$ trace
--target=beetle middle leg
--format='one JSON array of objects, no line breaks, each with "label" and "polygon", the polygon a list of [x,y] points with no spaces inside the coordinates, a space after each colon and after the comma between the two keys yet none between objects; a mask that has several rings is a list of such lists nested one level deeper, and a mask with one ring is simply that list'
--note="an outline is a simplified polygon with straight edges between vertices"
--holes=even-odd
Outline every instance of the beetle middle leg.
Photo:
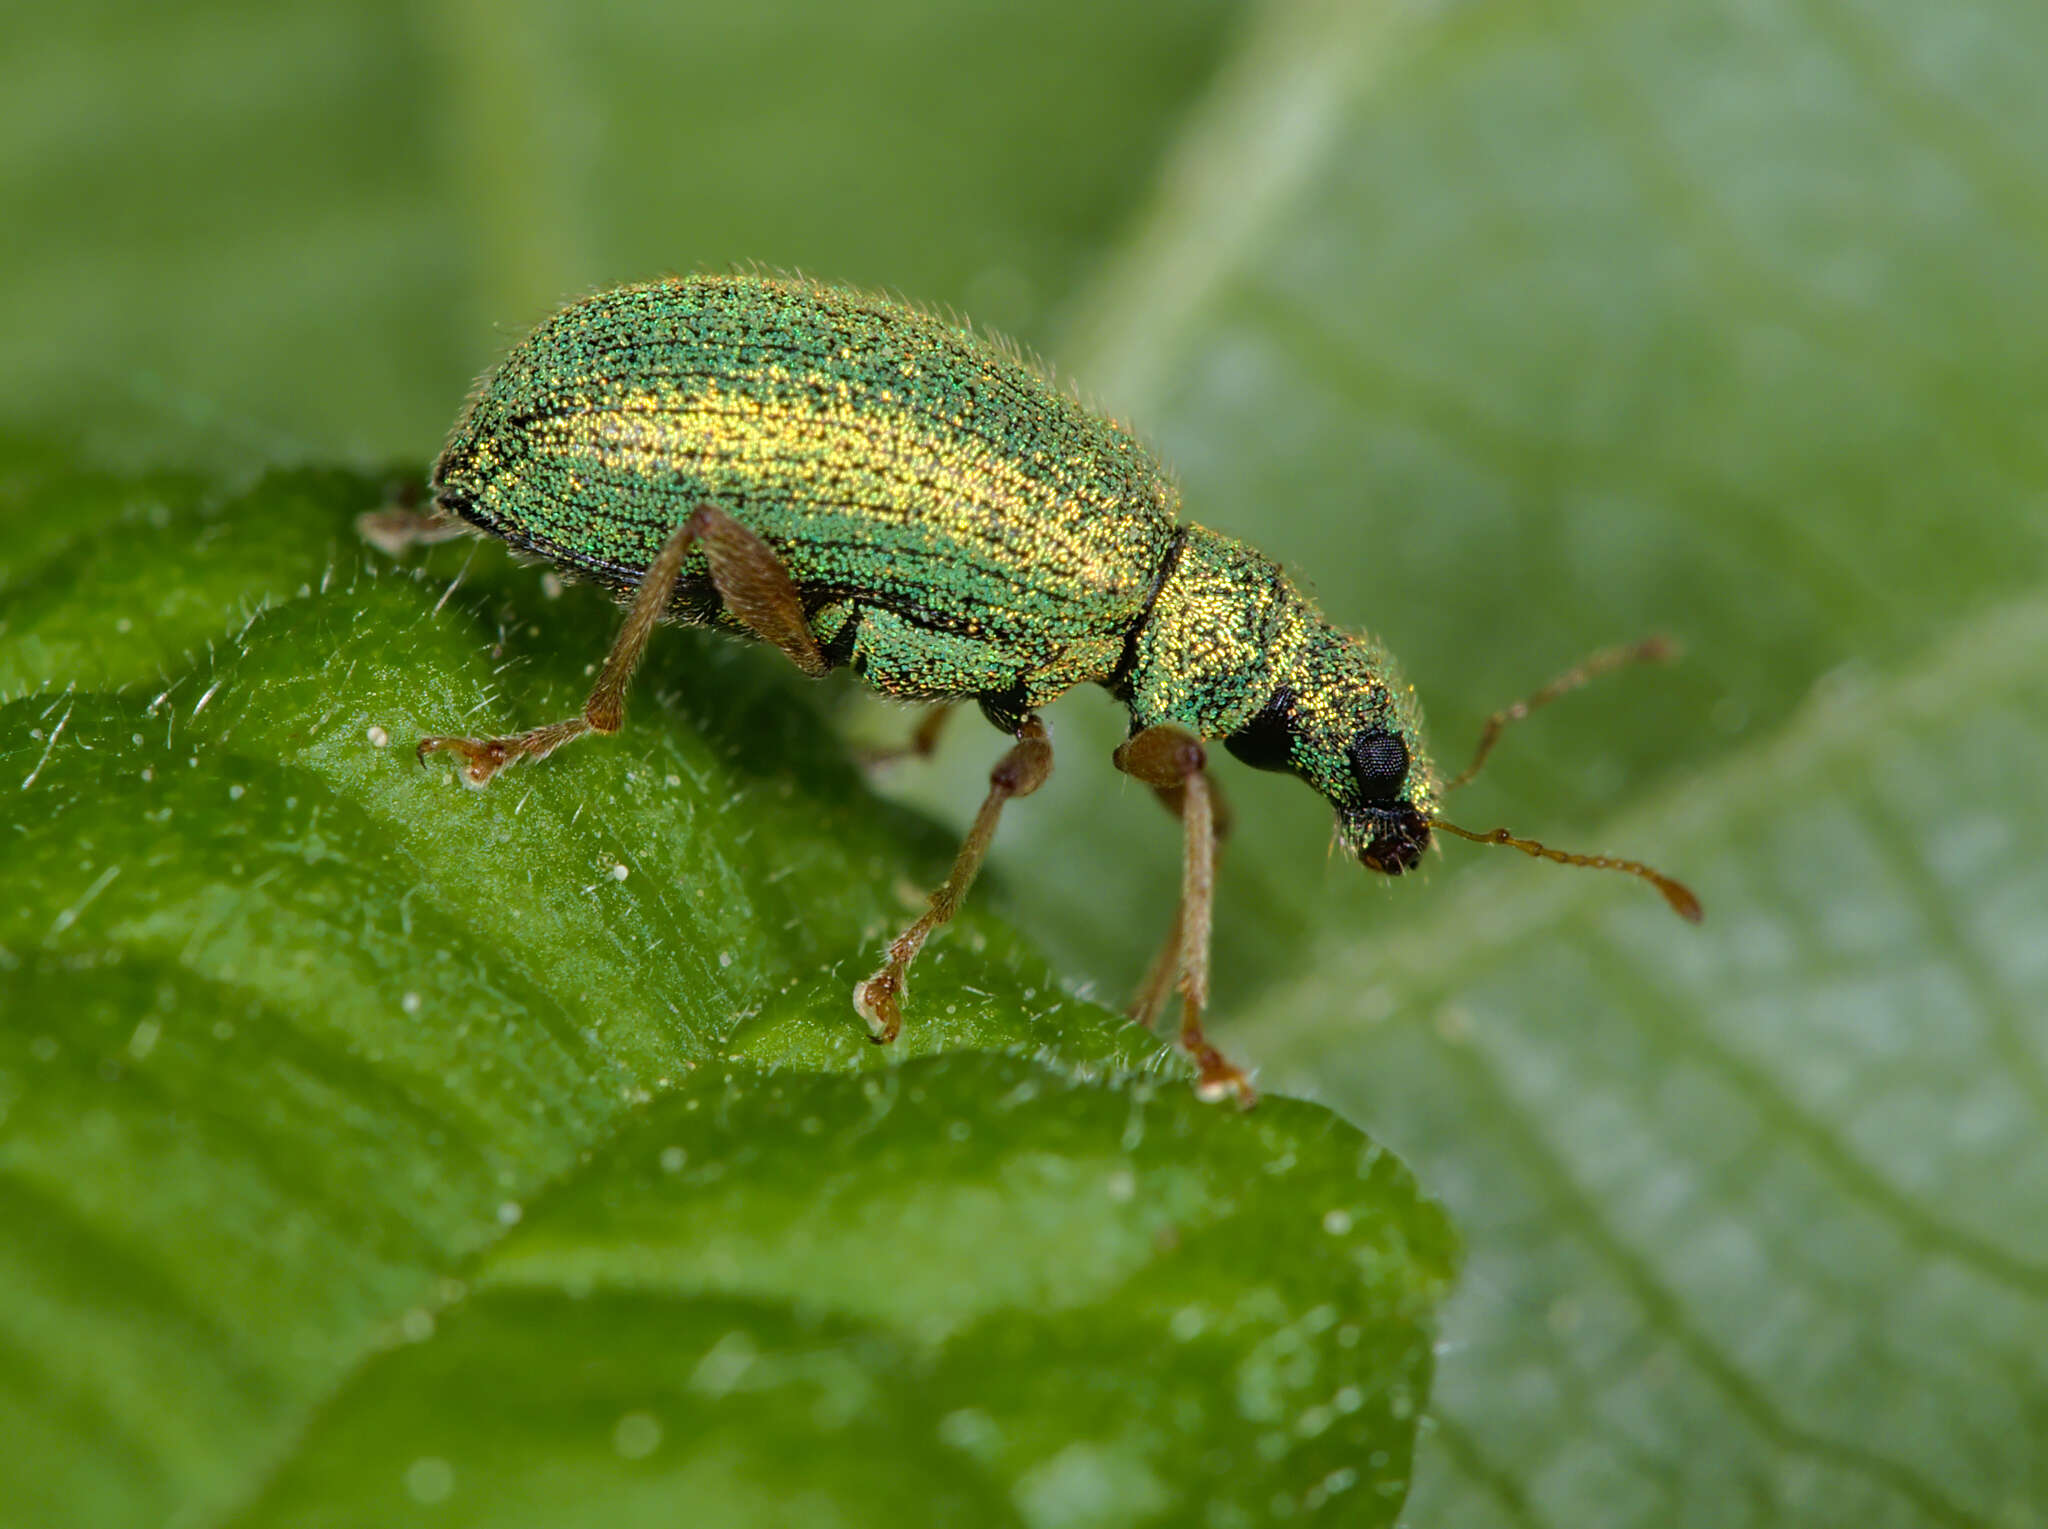
[{"label": "beetle middle leg", "polygon": [[1245,1074],[1221,1055],[1203,1034],[1202,1019],[1208,997],[1209,955],[1216,847],[1229,822],[1206,772],[1206,755],[1199,740],[1179,728],[1158,724],[1136,733],[1115,751],[1117,768],[1152,787],[1161,800],[1182,819],[1184,831],[1183,886],[1168,946],[1154,963],[1134,1007],[1148,1019],[1157,1009],[1176,970],[1183,1003],[1179,1043],[1197,1066],[1196,1092],[1212,1101],[1233,1095],[1241,1107],[1249,1109],[1257,1097]]},{"label": "beetle middle leg", "polygon": [[871,768],[894,763],[905,758],[928,759],[933,755],[944,727],[957,708],[958,702],[940,701],[928,704],[922,712],[908,740],[904,744],[861,747],[854,750],[855,759],[860,765]]},{"label": "beetle middle leg", "polygon": [[894,1040],[901,1028],[900,1003],[906,993],[907,969],[933,931],[954,917],[987,852],[1006,801],[1028,795],[1040,787],[1052,770],[1052,750],[1043,724],[1035,714],[1026,717],[1016,735],[1017,741],[991,771],[989,790],[960,849],[947,879],[931,896],[927,910],[891,943],[884,965],[854,988],[854,1003],[878,1044]]},{"label": "beetle middle leg", "polygon": [[768,543],[725,513],[707,505],[697,508],[669,538],[644,575],[581,715],[513,736],[490,738],[432,736],[421,739],[416,750],[423,763],[431,752],[453,752],[465,761],[462,778],[480,788],[517,759],[541,759],[566,743],[590,733],[613,734],[622,724],[627,686],[668,603],[692,545],[701,545],[709,562],[712,580],[728,611],[760,637],[782,649],[807,675],[820,676],[828,666],[805,622],[803,608],[785,568]]}]

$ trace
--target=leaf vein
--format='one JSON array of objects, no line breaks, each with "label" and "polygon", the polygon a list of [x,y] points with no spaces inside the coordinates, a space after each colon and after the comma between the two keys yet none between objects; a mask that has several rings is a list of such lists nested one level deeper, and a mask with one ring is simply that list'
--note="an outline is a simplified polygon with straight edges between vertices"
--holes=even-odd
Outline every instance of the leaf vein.
[{"label": "leaf vein", "polygon": [[1770,1400],[1764,1391],[1706,1332],[1693,1323],[1683,1302],[1647,1260],[1618,1234],[1536,1124],[1524,1102],[1510,1091],[1489,1059],[1473,1046],[1447,1047],[1491,1108],[1492,1117],[1518,1139],[1526,1166],[1552,1190],[1560,1215],[1612,1269],[1649,1321],[1668,1334],[1690,1361],[1726,1396],[1739,1415],[1780,1450],[1825,1461],[1890,1489],[1942,1524],[1988,1528],[1988,1522],[1959,1505],[1905,1464],[1854,1444],[1827,1436],[1789,1419]]}]

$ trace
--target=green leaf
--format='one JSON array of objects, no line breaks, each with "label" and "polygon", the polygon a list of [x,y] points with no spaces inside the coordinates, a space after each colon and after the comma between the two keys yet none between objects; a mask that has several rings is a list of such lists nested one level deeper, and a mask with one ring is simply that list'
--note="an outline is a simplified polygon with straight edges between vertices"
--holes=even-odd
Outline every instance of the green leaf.
[{"label": "green leaf", "polygon": [[[1289,781],[1232,775],[1238,822],[1219,894],[1218,1033],[1243,1037],[1271,1083],[1310,1090],[1393,1143],[1453,1208],[1470,1249],[1408,1519],[1413,1524],[2036,1524],[2048,1517],[2048,995],[2042,620],[2048,605],[2048,98],[2038,89],[2048,13],[2021,0],[1812,0],[1786,5],[1509,2],[1437,9],[1276,3],[1182,143],[1147,221],[1084,311],[1067,354],[1093,391],[1148,427],[1181,471],[1191,516],[1249,537],[1314,582],[1332,615],[1385,636],[1431,706],[1439,760],[1455,770],[1486,712],[1596,648],[1662,629],[1688,649],[1668,673],[1619,677],[1512,732],[1455,819],[1648,859],[1696,884],[1709,910],[1704,932],[1681,927],[1638,885],[1450,845],[1435,868],[1391,887],[1326,856],[1327,814]],[[1095,908],[1171,898],[1170,836],[1072,770],[1032,803],[1035,832],[999,846],[1026,921],[1074,968],[1128,981],[1133,938]],[[1116,737],[1108,707],[1057,723],[1065,759]]]},{"label": "green leaf", "polygon": [[[461,1309],[434,1338],[374,1359],[322,1413],[318,1446],[295,1456],[244,1521],[287,1524],[389,1521],[418,1496],[420,1471],[446,1470],[451,1521],[496,1524],[551,1499],[583,1522],[669,1522],[685,1500],[695,1522],[746,1524],[797,1514],[850,1523],[965,1522],[1120,1525],[1206,1514],[1252,1522],[1291,1481],[1309,1509],[1328,1503],[1358,1520],[1389,1520],[1401,1483],[1361,1464],[1413,1419],[1424,1360],[1412,1320],[1433,1293],[1407,1246],[1324,1218],[1407,1193],[1403,1171],[1313,1110],[1292,1104],[1223,1126],[1183,1088],[1075,1089],[1047,1069],[1016,1061],[951,1056],[868,1079],[744,1075],[721,1090],[667,1096],[479,1265]],[[1341,1204],[1312,1214],[1301,1187],[1349,1182]]]},{"label": "green leaf", "polygon": [[980,895],[919,961],[902,1039],[871,1046],[849,994],[952,859],[952,834],[870,797],[811,686],[776,656],[700,632],[664,633],[626,732],[471,792],[415,762],[409,740],[450,725],[500,729],[575,710],[618,616],[593,590],[559,591],[494,545],[447,546],[409,570],[366,552],[351,526],[380,483],[348,472],[278,472],[232,495],[182,480],[86,477],[32,456],[0,482],[18,538],[3,566],[0,816],[0,1435],[0,1497],[30,1523],[392,1523],[429,1507],[448,1522],[659,1523],[753,1523],[782,1512],[849,1523],[991,1519],[1034,1526],[1254,1520],[1278,1499],[1348,1521],[1392,1522],[1433,1364],[1431,1313],[1450,1276],[1450,1231],[1398,1162],[1319,1107],[1276,1099],[1252,1116],[1199,1104],[1172,1052],[1061,984]]},{"label": "green leaf", "polygon": [[[1470,1246],[1406,1516],[1411,1524],[2039,1524],[2046,1516],[2048,976],[2041,788],[2048,306],[2047,12],[2025,0],[1669,0],[1410,6],[1267,0],[1232,45],[1133,234],[1072,301],[1215,49],[1213,9],[1071,6],[979,30],[937,2],[827,27],[811,9],[612,10],[590,28],[411,8],[373,37],[335,8],[155,7],[149,21],[47,7],[9,38],[9,269],[0,408],[181,462],[237,439],[425,452],[498,334],[588,283],[752,256],[952,302],[1036,340],[1177,464],[1192,517],[1252,538],[1403,656],[1452,768],[1486,713],[1597,646],[1665,629],[1689,648],[1679,668],[1615,679],[1512,733],[1458,820],[1648,858],[1699,885],[1710,922],[1684,930],[1637,885],[1466,849],[1391,887],[1326,854],[1327,814],[1292,783],[1222,767],[1238,811],[1218,908],[1218,1034],[1385,1138],[1453,1205]],[[844,990],[949,851],[947,836],[859,797],[806,698],[776,667],[682,635],[612,754],[552,762],[583,794],[430,798],[503,839],[399,835],[404,790],[333,740],[316,776],[353,807],[275,824],[304,881],[254,883],[248,837],[198,830],[134,879],[45,826],[15,899],[4,983],[97,1039],[55,1075],[39,1137],[75,1155],[41,1177],[33,1280],[8,1274],[9,1432],[41,1463],[141,1412],[166,1432],[148,1448],[28,1477],[31,1505],[247,1501],[295,1512],[412,1396],[421,1427],[461,1407],[415,1367],[501,1364],[509,1414],[539,1325],[602,1353],[675,1318],[661,1291],[493,1281],[616,1160],[610,1117],[649,1119],[784,1059],[851,1089],[877,1060],[846,1022]],[[607,620],[481,558],[438,614],[464,552],[441,548],[423,585],[358,573],[342,481],[276,477],[259,492],[321,509],[243,529],[301,560],[249,582],[202,559],[152,580],[151,513],[227,514],[232,494],[71,476],[62,494],[99,542],[71,557],[67,516],[8,515],[0,660],[57,772],[108,705],[168,763],[241,682],[189,715],[262,595],[261,643],[332,566],[384,648],[327,610],[303,686],[388,659],[353,727],[533,717],[574,702]],[[924,1038],[1025,1068],[1011,1016],[1054,1004],[1052,1074],[1140,1061],[1065,986],[1134,980],[1173,898],[1173,826],[1107,768],[1115,708],[1083,696],[1052,713],[1060,770],[1007,820],[985,896],[916,997],[959,1007]],[[195,1118],[249,1132],[252,1159],[330,1119],[358,1131],[333,1198],[427,1167],[433,1253],[365,1261],[399,1235],[244,1205],[312,1289],[219,1258],[185,1162]],[[169,1008],[240,992],[254,948],[365,1032],[237,1075],[199,1059],[142,1132],[95,1069],[178,1056]],[[495,1471],[537,1493],[548,1441],[627,1465],[659,1469],[698,1390],[629,1396],[608,1367],[563,1390],[588,1420],[481,1467],[466,1433],[364,1472],[364,1487],[517,1515],[484,1493]],[[834,1312],[790,1339],[751,1292],[693,1295],[697,1353],[764,1386],[750,1434],[837,1395],[838,1355],[869,1353],[873,1311]],[[556,1132],[468,1039],[428,1055],[391,1015],[407,993],[500,1016],[522,1073],[584,1089]],[[583,850],[577,905],[493,870],[536,812],[579,841],[597,813],[618,839],[644,820],[662,839],[608,889],[613,841]],[[816,853],[801,890],[687,832],[732,791]],[[488,1123],[424,1150],[427,1115],[372,1159],[384,1054]],[[692,975],[657,1031],[606,945],[673,973],[687,941],[773,926],[779,941]],[[972,727],[886,788],[965,821],[994,750]],[[71,812],[103,790],[143,857],[163,806],[206,825],[199,798],[148,798],[110,752],[65,788]],[[1079,1454],[1038,1478],[1117,1515],[1148,1496],[1126,1453]],[[8,1146],[69,1030],[46,1025],[5,1068]],[[117,1262],[64,1194],[162,1213]],[[712,877],[731,907],[640,906],[655,865]],[[162,954],[102,962],[82,942],[120,907]],[[677,35],[703,60],[718,104],[677,126]],[[245,1352],[211,1339],[256,1302],[273,1322]],[[993,1437],[972,1412],[945,1433],[957,1462]],[[999,908],[1053,950],[1052,975],[989,915]],[[40,587],[46,565],[97,590],[74,607]],[[565,624],[558,654],[499,611]],[[693,1487],[734,1503],[759,1479],[726,1474]],[[65,1387],[84,1353],[118,1385]],[[428,876],[482,899],[405,897]],[[622,1071],[587,1081],[619,1030]],[[821,1472],[859,1466],[812,1437]],[[181,926],[163,910],[214,887]]]}]

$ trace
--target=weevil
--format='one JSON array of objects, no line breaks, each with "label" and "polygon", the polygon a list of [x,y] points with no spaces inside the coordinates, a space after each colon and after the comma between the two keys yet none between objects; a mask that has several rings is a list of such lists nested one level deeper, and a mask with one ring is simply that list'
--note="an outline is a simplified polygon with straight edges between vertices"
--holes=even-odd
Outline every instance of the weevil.
[{"label": "weevil", "polygon": [[[475,527],[615,594],[628,611],[581,714],[513,736],[422,738],[418,756],[456,755],[465,781],[481,788],[507,765],[621,726],[628,682],[658,622],[707,624],[773,644],[809,676],[845,666],[885,696],[941,704],[970,701],[1011,740],[948,877],[852,996],[878,1043],[898,1035],[909,969],[931,933],[954,916],[985,855],[1006,802],[1038,790],[1053,766],[1040,709],[1076,685],[1102,685],[1130,711],[1130,730],[1113,763],[1149,787],[1183,824],[1182,892],[1165,942],[1130,1011],[1150,1025],[1179,988],[1180,1038],[1203,1096],[1253,1102],[1251,1083],[1205,1036],[1214,858],[1228,823],[1204,745],[1216,741],[1249,766],[1296,774],[1335,808],[1337,836],[1366,868],[1397,876],[1417,866],[1437,829],[1563,862],[1622,870],[1649,879],[1689,919],[1700,906],[1685,887],[1638,862],[1565,853],[1500,830],[1475,835],[1438,815],[1442,784],[1426,753],[1419,702],[1378,640],[1335,627],[1277,563],[1244,543],[1182,519],[1174,481],[1131,431],[1087,408],[1025,357],[965,326],[877,296],[792,278],[737,275],[674,279],[595,294],[548,319],[481,382],[431,471],[432,510],[365,517],[365,533],[389,546]],[[1608,666],[1663,653],[1656,642],[1602,654],[1488,723],[1474,770],[1503,725]]]}]

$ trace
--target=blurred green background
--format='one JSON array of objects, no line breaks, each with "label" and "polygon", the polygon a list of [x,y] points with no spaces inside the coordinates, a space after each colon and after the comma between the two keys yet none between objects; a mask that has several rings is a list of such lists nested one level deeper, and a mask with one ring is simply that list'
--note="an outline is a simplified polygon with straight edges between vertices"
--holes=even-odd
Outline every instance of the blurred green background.
[{"label": "blurred green background", "polygon": [[[1028,342],[1176,464],[1192,517],[1253,539],[1401,654],[1452,762],[1488,711],[1596,646],[1661,629],[1687,645],[1682,666],[1613,680],[1511,736],[1459,818],[1655,860],[1699,887],[1710,923],[1685,930],[1638,887],[1457,847],[1399,886],[1326,858],[1327,815],[1292,782],[1227,773],[1240,812],[1218,912],[1219,1027],[1275,1086],[1320,1096],[1405,1157],[1466,1238],[1409,1523],[2034,1525],[2048,1518],[2048,521],[2048,13],[2033,0],[1663,0],[981,6],[920,0],[760,5],[70,6],[14,16],[0,70],[0,423],[96,468],[185,467],[232,485],[274,464],[423,465],[477,372],[563,298],[611,281],[753,261],[953,305]],[[1053,711],[1060,773],[1004,826],[992,894],[1070,982],[1113,998],[1137,975],[1171,904],[1173,826],[1108,768],[1115,708],[1081,695]],[[997,741],[974,724],[883,789],[958,824]],[[58,542],[15,501],[0,590],[20,639]],[[11,694],[102,679],[21,647]]]},{"label": "blurred green background", "polygon": [[148,462],[199,447],[374,461],[430,458],[470,383],[511,341],[573,295],[649,275],[759,263],[951,303],[1032,342],[1046,343],[1108,247],[1136,218],[1183,111],[1214,74],[1241,16],[1222,0],[1166,5],[961,6],[940,0],[858,7],[807,3],[535,5],[92,5],[10,21],[0,168],[9,210],[0,411],[126,444]]}]

